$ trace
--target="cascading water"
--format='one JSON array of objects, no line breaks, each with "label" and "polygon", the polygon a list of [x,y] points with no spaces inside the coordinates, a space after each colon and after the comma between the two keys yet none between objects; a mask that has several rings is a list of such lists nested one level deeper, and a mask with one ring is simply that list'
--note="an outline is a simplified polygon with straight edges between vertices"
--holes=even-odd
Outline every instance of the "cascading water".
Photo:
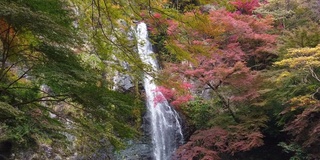
[{"label": "cascading water", "polygon": [[[146,94],[146,100],[148,112],[150,118],[153,148],[153,155],[155,160],[170,160],[173,152],[178,146],[183,143],[183,136],[181,126],[179,120],[179,116],[175,110],[170,107],[167,101],[159,102],[154,101],[155,97],[161,96],[164,100],[162,93],[156,91],[156,85],[153,81],[153,77],[145,73],[144,78],[144,86]],[[138,51],[141,59],[143,62],[152,66],[153,70],[158,71],[158,66],[156,61],[153,56],[153,52],[151,44],[148,39],[147,25],[143,22],[140,22],[137,27]]]}]

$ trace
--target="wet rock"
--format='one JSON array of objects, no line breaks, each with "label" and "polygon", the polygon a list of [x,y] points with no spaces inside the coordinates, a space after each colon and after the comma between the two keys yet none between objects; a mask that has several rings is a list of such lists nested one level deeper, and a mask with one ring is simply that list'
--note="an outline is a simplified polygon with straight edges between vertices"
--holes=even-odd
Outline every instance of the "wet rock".
[{"label": "wet rock", "polygon": [[200,10],[205,13],[209,13],[210,11],[217,10],[217,6],[211,4],[207,4],[202,6],[201,6]]}]

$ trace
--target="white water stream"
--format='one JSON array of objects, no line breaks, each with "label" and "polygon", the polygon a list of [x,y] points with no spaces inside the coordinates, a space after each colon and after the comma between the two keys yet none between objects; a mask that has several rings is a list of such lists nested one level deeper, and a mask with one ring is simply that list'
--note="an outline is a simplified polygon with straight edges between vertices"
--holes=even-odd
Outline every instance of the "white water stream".
[{"label": "white water stream", "polygon": [[[144,77],[144,86],[146,94],[146,100],[148,112],[150,118],[151,128],[152,141],[153,145],[153,155],[155,160],[170,160],[173,152],[179,145],[183,143],[183,136],[179,120],[179,116],[175,110],[169,106],[168,102],[166,101],[155,103],[154,99],[158,96],[163,96],[162,93],[155,91],[157,87],[152,76],[145,74]],[[157,60],[155,59],[151,44],[148,39],[147,25],[143,22],[140,22],[137,27],[138,50],[141,60],[152,67],[154,71],[158,70]]]}]

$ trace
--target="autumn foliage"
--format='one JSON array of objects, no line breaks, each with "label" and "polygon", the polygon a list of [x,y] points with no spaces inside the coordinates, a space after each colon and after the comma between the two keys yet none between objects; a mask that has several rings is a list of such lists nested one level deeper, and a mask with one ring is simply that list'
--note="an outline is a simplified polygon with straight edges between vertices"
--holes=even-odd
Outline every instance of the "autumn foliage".
[{"label": "autumn foliage", "polygon": [[11,44],[12,46],[13,44],[13,38],[11,37],[14,37],[15,32],[12,25],[11,27],[10,24],[8,24],[4,18],[0,18],[0,39],[2,43],[3,46],[9,48]]},{"label": "autumn foliage", "polygon": [[235,126],[236,132],[230,132],[224,129],[218,127],[214,127],[206,130],[200,130],[196,132],[190,137],[190,141],[188,142],[177,150],[177,154],[175,155],[174,159],[191,160],[191,159],[212,160],[220,160],[219,155],[223,153],[233,154],[237,152],[246,151],[259,146],[263,145],[262,139],[263,135],[258,132],[243,132],[243,130],[238,130],[240,129]]},{"label": "autumn foliage", "polygon": [[[235,13],[231,13],[224,10],[216,10],[206,14],[198,12],[191,13],[187,13],[183,16],[187,23],[181,23],[172,20],[168,20],[168,26],[167,33],[170,38],[167,42],[168,49],[178,55],[182,61],[181,63],[168,63],[163,71],[164,77],[170,77],[172,81],[182,83],[186,81],[195,85],[192,89],[196,90],[205,86],[216,92],[222,87],[229,86],[230,91],[225,98],[226,101],[241,101],[249,99],[254,99],[258,94],[253,86],[258,75],[258,72],[253,70],[266,68],[268,64],[268,57],[272,56],[275,45],[276,36],[267,33],[271,28],[272,21],[270,18],[258,19],[252,16]],[[238,91],[233,93],[233,89]]]},{"label": "autumn foliage", "polygon": [[284,131],[286,131],[291,135],[294,137],[293,141],[300,145],[305,149],[305,151],[309,153],[310,158],[316,159],[320,158],[320,150],[318,146],[320,142],[320,105],[319,103],[317,104],[309,107],[305,109],[302,113],[298,115],[291,121],[287,124],[285,126]]},{"label": "autumn foliage", "polygon": [[[160,77],[167,80],[156,90],[161,92],[171,103],[174,107],[188,107],[188,101],[192,101],[196,97],[201,97],[203,92],[209,91],[209,97],[205,97],[214,101],[211,105],[218,107],[216,114],[231,117],[228,121],[231,125],[227,127],[212,126],[212,128],[208,128],[196,131],[190,138],[188,142],[180,147],[175,154],[175,159],[201,159],[205,160],[216,159],[221,159],[220,154],[234,154],[238,152],[244,152],[263,145],[263,135],[260,131],[261,124],[249,124],[254,122],[247,119],[239,113],[247,104],[255,101],[259,96],[258,87],[260,83],[260,70],[265,69],[271,66],[271,59],[276,56],[275,52],[276,40],[277,36],[269,33],[272,29],[272,17],[258,17],[253,15],[252,11],[259,6],[258,1],[237,1],[232,3],[238,10],[234,12],[230,12],[223,9],[213,10],[205,13],[197,10],[185,13],[180,17],[182,21],[171,19],[167,19],[165,24],[167,37],[165,45],[168,51],[175,56],[178,60],[165,63],[164,68]],[[262,115],[256,119],[263,123],[266,121]],[[153,21],[163,21],[162,16],[157,15],[158,19]],[[154,23],[151,23],[151,32],[153,32]],[[158,97],[157,101],[163,100]]]},{"label": "autumn foliage", "polygon": [[241,13],[242,14],[248,14],[252,15],[254,10],[260,6],[259,1],[260,0],[237,0],[239,1],[234,1],[230,3],[235,6],[237,8],[237,12]]},{"label": "autumn foliage", "polygon": [[181,83],[181,84],[177,86],[179,87],[178,90],[173,89],[169,89],[165,87],[161,86],[157,87],[156,92],[160,92],[163,94],[159,94],[154,98],[155,103],[160,103],[164,101],[168,101],[172,106],[178,107],[181,105],[185,104],[191,100],[193,99],[193,97],[190,92],[189,90],[192,88],[192,85],[188,83]]},{"label": "autumn foliage", "polygon": [[[113,150],[122,148],[125,141],[134,142],[138,135],[150,134],[136,134],[141,128],[143,106],[140,82],[142,73],[147,72],[154,78],[158,86],[153,92],[162,92],[153,99],[156,104],[166,100],[180,113],[185,125],[185,144],[180,146],[173,155],[176,160],[215,160],[219,159],[258,160],[320,160],[320,0],[141,0],[117,1],[95,0],[0,0],[0,156],[1,160],[3,156],[1,145],[3,141],[12,143],[15,156],[7,159],[35,158],[39,159],[66,158],[77,152],[80,159],[100,159],[91,155],[94,150],[104,155],[104,159],[114,159]],[[156,73],[139,59],[136,46],[135,35],[132,30],[138,21],[143,21],[148,25],[149,37],[153,45],[154,55],[159,61],[160,71]],[[129,77],[134,86],[125,93],[114,90],[114,75],[124,75]],[[28,152],[41,146],[50,147],[39,151],[44,157]],[[69,147],[69,134],[77,137],[71,142],[77,144]],[[43,84],[50,86],[50,92],[42,89]],[[58,156],[52,156],[53,152],[66,152]]]}]

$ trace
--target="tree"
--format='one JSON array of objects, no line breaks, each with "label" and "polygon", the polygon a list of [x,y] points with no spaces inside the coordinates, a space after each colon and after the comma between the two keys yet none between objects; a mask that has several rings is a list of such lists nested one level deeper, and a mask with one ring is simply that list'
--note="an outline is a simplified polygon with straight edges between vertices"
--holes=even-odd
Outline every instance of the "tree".
[{"label": "tree", "polygon": [[[262,138],[261,127],[265,126],[267,119],[253,104],[259,95],[258,88],[260,79],[259,72],[271,66],[272,58],[276,57],[275,52],[276,36],[271,34],[272,26],[272,21],[271,17],[259,18],[253,15],[236,12],[229,12],[223,9],[207,11],[203,12],[196,10],[192,12],[187,12],[178,19],[170,19],[166,22],[168,26],[167,31],[168,38],[165,43],[167,50],[178,59],[170,63],[165,63],[161,77],[165,77],[167,81],[163,84],[165,88],[159,88],[172,103],[180,106],[188,118],[196,124],[199,130],[191,136],[189,142],[179,148],[176,154],[177,158],[200,158],[208,159],[217,158],[222,153],[232,153],[246,151],[263,144]],[[211,111],[203,111],[210,115],[205,122],[201,123],[201,116],[207,115],[201,111],[201,106]],[[209,136],[216,135],[221,138],[225,137],[225,141],[216,141]],[[210,93],[207,96],[201,97],[202,92]],[[188,98],[191,93],[195,94],[194,99]],[[244,135],[253,135],[249,138],[243,137],[241,133]],[[189,88],[181,84],[191,84]],[[234,150],[232,149],[233,144],[238,147]],[[187,101],[191,101],[188,105]]]},{"label": "tree", "polygon": [[281,113],[282,118],[284,121],[284,131],[286,131],[293,136],[294,143],[289,143],[290,145],[295,143],[302,147],[303,151],[304,152],[314,159],[319,158],[319,151],[314,148],[319,148],[318,143],[319,145],[319,132],[317,128],[319,128],[319,92],[320,88],[318,87],[320,80],[318,76],[319,72],[318,68],[320,64],[319,61],[320,49],[319,45],[313,48],[301,48],[289,49],[287,54],[285,55],[283,59],[275,63],[278,66],[286,68],[279,77],[278,81],[284,82],[290,80],[296,79],[296,81],[293,88],[294,92],[290,96],[286,103],[286,108]]},{"label": "tree", "polygon": [[[81,44],[81,37],[77,37],[76,31],[72,24],[72,12],[67,8],[68,4],[64,1],[52,0],[33,0],[27,1],[9,0],[2,0],[0,4],[0,25],[1,36],[0,89],[1,95],[0,120],[1,135],[0,141],[9,140],[15,148],[36,147],[43,143],[59,150],[71,142],[67,138],[68,134],[78,137],[78,143],[92,142],[87,144],[88,148],[100,145],[99,141],[105,140],[115,147],[122,147],[120,137],[132,137],[136,132],[127,122],[136,118],[123,113],[133,113],[138,102],[131,96],[110,90],[108,85],[100,85],[104,80],[99,71],[80,59],[79,55],[74,52]],[[43,86],[45,84],[51,88]]]},{"label": "tree", "polygon": [[[266,60],[265,56],[272,55],[272,49],[275,43],[275,36],[264,33],[270,29],[268,20],[260,19],[256,19],[250,16],[227,12],[222,10],[209,12],[209,15],[198,13],[186,13],[185,19],[190,21],[179,24],[176,22],[169,21],[168,34],[173,39],[170,39],[167,46],[169,50],[178,55],[181,59],[185,58],[190,61],[174,64],[169,64],[164,72],[165,77],[171,77],[176,80],[179,79],[183,81],[186,78],[196,85],[193,87],[201,89],[206,85],[220,99],[225,109],[231,110],[228,102],[237,101],[241,101],[245,99],[255,98],[257,94],[250,85],[254,83],[257,72],[250,69],[250,67],[259,69],[267,67],[269,62],[260,62]],[[178,40],[176,35],[182,35]],[[228,88],[228,91],[220,88]]]},{"label": "tree", "polygon": [[[318,151],[314,149],[318,140],[312,133],[319,134],[313,129],[317,127],[318,105],[318,82],[317,78],[318,72],[317,65],[318,61],[317,54],[317,46],[319,43],[319,24],[314,11],[311,6],[318,6],[312,1],[305,2],[299,1],[287,1],[291,3],[285,3],[285,1],[272,1],[268,4],[262,6],[261,10],[268,8],[267,14],[273,14],[276,19],[282,19],[275,23],[283,25],[279,31],[282,35],[279,39],[278,47],[279,59],[275,63],[275,67],[264,73],[268,80],[265,88],[264,99],[261,103],[263,104],[264,108],[268,108],[271,121],[275,123],[274,127],[269,126],[268,133],[273,136],[281,137],[278,142],[285,152],[292,154],[292,158],[309,159],[318,159]],[[278,13],[289,13],[282,15]],[[261,13],[260,9],[256,10]]]},{"label": "tree", "polygon": [[241,13],[242,14],[247,14],[252,15],[254,10],[260,6],[259,1],[257,0],[241,0],[239,1],[235,1],[231,2],[232,6],[233,4],[237,10],[237,12]]},{"label": "tree", "polygon": [[262,139],[263,135],[258,132],[253,132],[249,134],[245,131],[237,130],[241,128],[234,128],[237,132],[229,132],[225,130],[218,127],[214,127],[206,130],[200,130],[198,131],[190,137],[190,141],[185,144],[178,149],[177,153],[174,157],[174,159],[199,159],[218,160],[222,159],[219,157],[222,153],[226,153],[233,154],[239,152],[247,151],[255,147],[263,145]]},{"label": "tree", "polygon": [[266,3],[262,4],[255,12],[260,14],[263,15],[272,15],[275,19],[275,26],[279,28],[286,29],[290,30],[298,27],[307,26],[309,25],[309,22],[314,22],[318,23],[319,21],[319,16],[318,12],[320,11],[314,8],[319,8],[319,2],[315,0],[306,1],[292,0],[271,0]]}]

